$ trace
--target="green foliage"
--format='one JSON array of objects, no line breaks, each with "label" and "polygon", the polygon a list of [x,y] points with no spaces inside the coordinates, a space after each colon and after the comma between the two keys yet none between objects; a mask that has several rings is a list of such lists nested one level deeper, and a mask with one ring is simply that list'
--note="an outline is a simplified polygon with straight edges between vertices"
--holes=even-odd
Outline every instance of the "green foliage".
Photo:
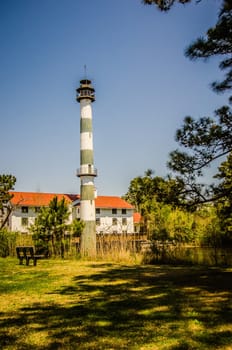
[{"label": "green foliage", "polygon": [[8,239],[7,232],[8,234],[7,230],[3,229],[0,232],[0,257],[7,257],[9,254]]},{"label": "green foliage", "polygon": [[191,59],[202,58],[207,58],[212,56],[219,55],[224,58],[223,59],[218,66],[221,70],[226,72],[224,81],[219,82],[215,82],[211,85],[214,91],[220,93],[230,91],[232,87],[232,60],[231,56],[232,50],[232,4],[231,0],[224,0],[221,10],[219,14],[218,21],[215,26],[209,29],[204,37],[198,38],[193,44],[188,47],[186,51],[186,55]]},{"label": "green foliage", "polygon": [[80,219],[74,219],[72,222],[71,226],[70,224],[70,232],[73,237],[80,237],[84,227],[84,222],[79,220]]},{"label": "green foliage", "polygon": [[176,141],[183,147],[191,151],[191,154],[174,151],[171,155],[171,161],[168,163],[171,169],[180,173],[180,174],[191,173],[196,173],[198,176],[202,174],[202,169],[214,160],[229,153],[232,149],[232,137],[231,133],[232,127],[232,114],[228,107],[219,108],[215,113],[215,118],[205,117],[195,121],[192,117],[185,117],[183,127],[177,130],[176,135]]},{"label": "green foliage", "polygon": [[169,205],[158,204],[156,209],[153,213],[153,228],[152,239],[160,241],[168,241],[172,242],[176,244],[185,243],[194,243],[199,242],[201,238],[203,229],[207,223],[207,219],[205,220],[199,220],[200,213],[191,213],[179,208],[173,208]]},{"label": "green foliage", "polygon": [[179,243],[199,243],[204,240],[205,234],[205,229],[215,215],[215,211],[213,212],[213,207],[204,206],[196,211],[190,211],[185,209],[186,202],[183,199],[186,189],[181,181],[178,182],[176,179],[167,178],[166,180],[160,177],[152,177],[153,172],[147,170],[144,177],[137,177],[132,180],[125,198],[136,207],[137,211],[141,213],[142,217],[141,230],[149,236],[152,240],[165,241],[169,241]]},{"label": "green foliage", "polygon": [[153,172],[147,170],[144,177],[137,177],[132,180],[125,198],[131,203],[135,205],[137,210],[142,214],[141,231],[147,234],[148,238],[155,242],[171,242],[174,244],[184,244],[188,243],[200,245],[206,244],[212,247],[220,247],[223,243],[231,241],[231,216],[232,200],[231,196],[232,190],[231,174],[232,170],[232,156],[230,156],[227,162],[222,163],[218,176],[222,181],[219,186],[211,189],[217,197],[217,191],[220,186],[220,194],[224,191],[225,195],[221,201],[217,200],[217,206],[206,204],[199,206],[193,210],[186,210],[186,204],[181,196],[186,191],[186,187],[178,188],[178,181],[169,178],[166,180],[160,177],[152,177]]},{"label": "green foliage", "polygon": [[227,158],[227,160],[222,163],[219,168],[219,173],[215,177],[221,180],[220,184],[215,189],[215,195],[224,193],[224,195],[219,199],[215,205],[217,209],[218,216],[220,220],[220,229],[223,234],[223,244],[232,244],[232,153],[230,153]]},{"label": "green foliage", "polygon": [[209,201],[216,200],[220,197],[224,197],[225,191],[220,187],[216,190],[215,186],[207,186],[199,183],[198,177],[203,175],[203,170],[215,160],[230,153],[232,150],[232,136],[231,132],[232,128],[232,113],[228,107],[223,107],[215,112],[215,118],[204,117],[196,121],[190,117],[185,117],[184,124],[176,133],[176,140],[182,148],[188,149],[186,153],[181,150],[176,150],[171,153],[168,165],[174,172],[180,174],[177,178],[185,184],[185,191],[182,193],[190,206],[196,203],[203,203]]},{"label": "green foliage", "polygon": [[[208,201],[214,199],[212,189],[196,182],[197,177],[202,175],[202,170],[214,160],[227,154],[232,151],[232,141],[231,137],[232,121],[232,114],[229,106],[224,106],[215,112],[216,118],[204,117],[197,121],[190,117],[186,117],[182,128],[177,131],[176,136],[177,142],[188,151],[176,150],[172,152],[169,163],[169,167],[181,175],[177,178],[185,183],[186,189],[185,193],[186,199],[191,201],[191,204]],[[219,56],[221,60],[219,67],[225,74],[224,79],[220,82],[214,82],[212,85],[213,90],[219,93],[231,91],[232,85],[232,61],[231,57],[232,49],[232,4],[231,0],[221,0],[219,3],[220,9],[217,22],[212,28],[209,28],[205,35],[195,40],[186,50],[186,56],[192,59],[207,58],[215,56]],[[143,4],[155,5],[162,10],[168,10],[176,3],[186,3],[192,0],[143,0]]]},{"label": "green foliage", "polygon": [[205,230],[205,234],[203,238],[203,243],[205,243],[209,246],[214,247],[220,247],[221,245],[222,239],[222,235],[220,227],[220,222],[217,216],[215,215],[207,226],[207,230]]},{"label": "green foliage", "polygon": [[[186,204],[191,206],[212,201],[218,201],[221,206],[219,213],[229,231],[231,226],[230,209],[230,198],[225,186],[218,186],[216,189],[215,185],[207,186],[199,182],[199,176],[203,176],[203,170],[207,167],[215,160],[229,154],[232,150],[232,138],[231,134],[232,126],[232,113],[230,106],[224,106],[215,111],[215,117],[203,117],[196,121],[191,117],[185,117],[184,124],[176,133],[176,140],[182,148],[171,152],[168,165],[170,169],[177,173],[176,179],[184,183],[185,191],[181,194],[184,196]],[[205,35],[195,40],[186,50],[186,56],[193,60],[201,58],[205,59],[216,56],[220,58],[219,68],[225,75],[221,81],[217,82],[213,82],[212,87],[216,93],[230,92],[232,88],[232,4],[231,0],[222,0],[218,3],[220,8],[216,24],[211,28],[209,28]],[[144,0],[144,4],[157,5],[160,10],[169,10],[176,3],[186,3],[192,0]],[[226,178],[231,177],[231,172]],[[220,201],[221,197],[225,204]]]},{"label": "green foliage", "polygon": [[151,201],[155,200],[160,203],[169,204],[175,207],[181,205],[182,201],[183,182],[173,179],[169,177],[166,179],[156,176],[152,177],[153,173],[150,169],[145,172],[145,174],[143,177],[139,176],[130,181],[130,185],[128,191],[124,197],[127,201],[134,205],[137,211],[143,214],[150,211]]},{"label": "green foliage", "polygon": [[10,255],[14,255],[18,233],[16,232],[12,232],[5,229],[1,229],[0,232],[0,257],[6,257]]},{"label": "green foliage", "polygon": [[9,191],[14,189],[14,186],[16,181],[16,177],[12,175],[7,174],[3,174],[1,175],[0,176],[0,229],[2,229],[7,223],[9,217],[12,211],[12,207],[10,201],[13,196],[13,195],[9,193]]},{"label": "green foliage", "polygon": [[59,202],[57,197],[54,197],[49,204],[49,206],[41,209],[41,211],[35,221],[35,224],[30,227],[30,230],[33,234],[37,251],[42,252],[47,255],[64,256],[64,234],[68,227],[66,222],[68,218],[69,214],[67,205],[64,198]]}]

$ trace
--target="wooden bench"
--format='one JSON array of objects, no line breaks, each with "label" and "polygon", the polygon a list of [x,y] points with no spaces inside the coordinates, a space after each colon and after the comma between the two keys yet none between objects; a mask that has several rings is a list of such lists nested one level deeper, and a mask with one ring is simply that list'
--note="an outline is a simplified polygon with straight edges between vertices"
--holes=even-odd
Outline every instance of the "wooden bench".
[{"label": "wooden bench", "polygon": [[22,265],[24,260],[26,261],[26,265],[28,266],[30,262],[30,260],[33,260],[34,266],[36,266],[38,258],[39,259],[45,258],[44,257],[44,255],[39,255],[35,254],[35,250],[33,246],[20,246],[16,247],[17,258],[19,259],[19,264]]}]

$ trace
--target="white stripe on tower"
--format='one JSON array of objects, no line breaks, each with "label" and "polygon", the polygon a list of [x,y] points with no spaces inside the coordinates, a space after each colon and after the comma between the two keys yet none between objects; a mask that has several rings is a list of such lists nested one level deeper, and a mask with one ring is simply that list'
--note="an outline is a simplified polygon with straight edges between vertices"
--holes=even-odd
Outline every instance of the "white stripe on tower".
[{"label": "white stripe on tower", "polygon": [[81,150],[87,149],[91,150],[92,148],[93,141],[92,134],[89,132],[82,132],[80,138],[81,136]]},{"label": "white stripe on tower", "polygon": [[95,99],[94,91],[90,80],[85,79],[80,81],[80,86],[77,90],[77,100],[80,104],[80,168],[78,172],[81,181],[80,190],[81,197],[80,200],[80,219],[85,223],[81,238],[81,254],[85,256],[96,256],[96,228],[95,205],[95,199],[94,178],[97,174],[94,168],[93,143],[92,120],[92,103]]}]

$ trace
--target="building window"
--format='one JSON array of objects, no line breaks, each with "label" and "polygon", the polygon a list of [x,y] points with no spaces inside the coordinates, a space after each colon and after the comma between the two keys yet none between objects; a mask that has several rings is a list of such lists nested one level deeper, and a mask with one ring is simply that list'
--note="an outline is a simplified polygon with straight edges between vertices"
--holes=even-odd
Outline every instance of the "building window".
[{"label": "building window", "polygon": [[112,214],[117,214],[117,209],[113,208],[112,210]]},{"label": "building window", "polygon": [[126,209],[122,209],[122,214],[127,214],[127,213]]},{"label": "building window", "polygon": [[35,207],[35,213],[39,213],[41,210],[41,208],[39,207]]},{"label": "building window", "polygon": [[96,214],[100,214],[100,208],[96,208]]},{"label": "building window", "polygon": [[100,226],[100,218],[96,218],[96,225],[99,226]]},{"label": "building window", "polygon": [[21,218],[21,222],[22,226],[28,226],[28,218]]},{"label": "building window", "polygon": [[113,218],[112,220],[112,224],[115,225],[117,225],[117,218]]},{"label": "building window", "polygon": [[21,209],[22,213],[28,213],[28,207],[26,206],[22,206]]},{"label": "building window", "polygon": [[127,225],[127,218],[122,218],[122,225]]}]

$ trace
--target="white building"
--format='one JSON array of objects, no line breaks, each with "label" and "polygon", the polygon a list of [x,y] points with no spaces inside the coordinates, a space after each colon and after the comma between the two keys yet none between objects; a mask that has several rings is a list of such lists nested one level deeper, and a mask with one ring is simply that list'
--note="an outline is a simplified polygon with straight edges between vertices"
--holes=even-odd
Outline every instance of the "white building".
[{"label": "white building", "polygon": [[[17,231],[25,233],[29,232],[30,225],[34,223],[35,219],[39,212],[41,207],[46,207],[56,195],[60,201],[63,197],[64,198],[69,208],[70,215],[67,223],[71,223],[73,219],[80,218],[80,196],[73,194],[57,194],[47,193],[25,192],[10,192],[15,196],[11,199],[11,203],[13,206],[13,210],[9,219],[9,226],[12,231]],[[95,199],[96,221],[96,231],[98,234],[111,233],[126,233],[130,234],[135,232],[134,217],[135,219],[134,207],[124,200],[119,197],[113,196],[99,196]]]},{"label": "white building", "polygon": [[70,214],[69,216],[68,223],[71,223],[73,218],[72,209],[72,202],[76,200],[79,196],[78,195],[64,194],[43,193],[29,192],[12,192],[10,193],[14,195],[11,201],[12,207],[13,205],[13,210],[10,216],[9,221],[9,228],[13,231],[17,231],[27,233],[29,230],[30,225],[34,224],[36,217],[40,211],[41,207],[48,207],[51,200],[57,195],[59,202],[63,197],[68,206]]},{"label": "white building", "polygon": [[[130,204],[124,200],[119,197],[113,196],[99,196],[95,199],[96,221],[96,230],[97,234],[128,233],[134,233],[134,207]],[[76,207],[76,217],[78,218],[80,217],[79,213],[80,203],[78,200],[74,203],[74,207]]]}]

